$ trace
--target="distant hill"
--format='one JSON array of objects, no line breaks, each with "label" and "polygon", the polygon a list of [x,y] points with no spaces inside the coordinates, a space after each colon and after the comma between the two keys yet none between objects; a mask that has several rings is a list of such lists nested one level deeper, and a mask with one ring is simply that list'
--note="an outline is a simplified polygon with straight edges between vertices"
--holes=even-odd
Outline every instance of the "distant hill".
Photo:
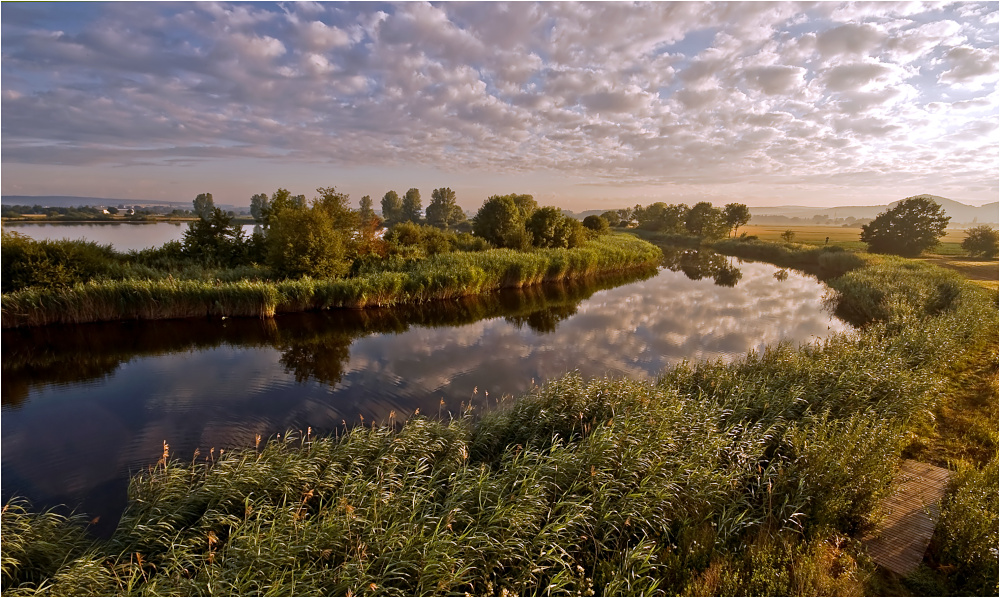
[{"label": "distant hill", "polygon": [[[886,205],[874,206],[841,206],[822,208],[799,206],[784,206],[754,207],[750,208],[754,223],[765,223],[770,220],[798,218],[803,219],[811,219],[824,216],[830,219],[838,219],[853,218],[857,220],[871,220],[879,214],[899,204],[902,199]],[[1000,202],[993,202],[980,206],[973,206],[942,197],[924,194],[942,206],[946,215],[951,217],[950,225],[978,223],[983,224],[1000,224]]]}]

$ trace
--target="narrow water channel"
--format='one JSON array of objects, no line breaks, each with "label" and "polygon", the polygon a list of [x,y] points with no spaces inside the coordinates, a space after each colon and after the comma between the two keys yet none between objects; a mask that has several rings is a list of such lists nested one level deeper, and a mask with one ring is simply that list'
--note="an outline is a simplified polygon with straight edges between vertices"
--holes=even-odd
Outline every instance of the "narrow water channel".
[{"label": "narrow water channel", "polygon": [[314,435],[365,422],[385,422],[393,410],[399,420],[415,412],[445,417],[471,400],[478,410],[493,408],[502,397],[519,395],[551,378],[575,369],[585,376],[654,377],[667,366],[686,360],[731,360],[780,342],[805,343],[850,329],[825,308],[826,287],[811,277],[759,263],[744,263],[727,257],[689,251],[669,254],[659,272],[562,285],[550,285],[462,300],[397,309],[347,310],[279,316],[271,320],[238,319],[108,323],[2,331],[2,499],[27,496],[38,509],[63,503],[102,518],[99,525],[112,528],[125,504],[128,476],[156,462],[166,440],[174,457],[189,460],[198,448],[203,459],[213,449],[253,446],[254,438],[312,427]]}]

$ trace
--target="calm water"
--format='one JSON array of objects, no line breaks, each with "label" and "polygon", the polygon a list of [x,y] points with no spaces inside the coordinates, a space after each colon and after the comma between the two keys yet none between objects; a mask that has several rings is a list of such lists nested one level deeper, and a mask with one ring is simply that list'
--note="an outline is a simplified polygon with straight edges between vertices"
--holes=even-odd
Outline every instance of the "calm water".
[{"label": "calm water", "polygon": [[455,410],[472,399],[480,410],[503,395],[519,395],[538,383],[576,368],[585,376],[613,375],[647,378],[682,360],[731,359],[779,342],[805,343],[850,328],[823,308],[826,288],[815,279],[766,265],[691,252],[670,254],[659,273],[592,283],[543,287],[405,309],[324,312],[280,316],[267,321],[244,319],[98,324],[2,332],[2,495],[25,495],[41,506],[66,503],[103,517],[100,525],[112,526],[124,505],[128,474],[156,462],[166,439],[175,458],[190,458],[196,448],[205,456],[211,448],[252,446],[255,433],[266,436],[311,426],[318,434],[361,421],[385,421],[393,410],[401,418],[417,409],[433,416]]},{"label": "calm water", "polygon": [[[83,239],[96,242],[102,245],[110,244],[120,251],[139,250],[162,245],[170,241],[182,241],[184,232],[188,229],[187,223],[106,223],[102,224],[86,223],[30,223],[13,222],[4,224],[4,230],[15,231],[37,240]],[[253,232],[253,224],[242,226],[248,235]]]}]

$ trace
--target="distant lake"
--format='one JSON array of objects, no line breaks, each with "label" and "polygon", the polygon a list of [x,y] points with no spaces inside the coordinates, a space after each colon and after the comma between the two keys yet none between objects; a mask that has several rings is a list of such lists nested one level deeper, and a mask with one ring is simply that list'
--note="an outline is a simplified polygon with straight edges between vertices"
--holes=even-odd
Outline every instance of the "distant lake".
[{"label": "distant lake", "polygon": [[[159,246],[170,241],[182,241],[184,232],[188,229],[188,222],[120,223],[51,223],[5,222],[3,226],[5,230],[15,231],[37,240],[82,239],[95,242],[102,245],[111,244],[116,250],[124,252]],[[254,225],[243,225],[244,229],[248,235],[252,233]]]},{"label": "distant lake", "polygon": [[828,289],[813,277],[707,253],[670,251],[660,271],[572,284],[550,285],[396,309],[345,310],[283,315],[267,320],[248,319],[123,322],[2,331],[2,496],[23,495],[42,508],[63,503],[102,517],[101,526],[113,526],[124,505],[128,476],[156,462],[167,440],[173,456],[187,461],[198,448],[203,458],[213,448],[252,447],[255,433],[266,437],[311,426],[314,434],[326,434],[362,422],[386,422],[394,410],[399,421],[418,410],[433,417],[459,412],[463,403],[474,402],[478,412],[493,407],[501,396],[519,396],[547,380],[576,369],[584,376],[654,377],[666,367],[687,360],[732,360],[781,342],[808,343],[851,328],[828,312],[823,299]]}]

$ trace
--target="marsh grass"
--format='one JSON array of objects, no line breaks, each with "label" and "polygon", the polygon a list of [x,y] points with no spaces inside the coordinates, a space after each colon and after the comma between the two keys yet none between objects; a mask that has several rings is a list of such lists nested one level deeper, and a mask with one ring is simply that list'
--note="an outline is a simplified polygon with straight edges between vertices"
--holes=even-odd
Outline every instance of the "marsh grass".
[{"label": "marsh grass", "polygon": [[[360,426],[325,438],[295,432],[251,448],[228,451],[209,462],[180,463],[165,453],[159,464],[131,480],[128,509],[111,539],[82,545],[75,521],[40,517],[10,505],[4,511],[3,594],[281,594],[285,595],[566,594],[854,594],[863,591],[873,568],[850,537],[871,529],[911,427],[929,416],[948,386],[949,363],[967,361],[996,340],[997,295],[908,262],[864,257],[860,267],[830,282],[863,324],[859,330],[804,347],[777,346],[733,363],[682,364],[650,382],[566,375],[473,420],[469,406],[456,420],[433,421],[415,415],[396,428]],[[962,470],[944,508],[939,552],[956,566],[953,587],[995,595],[996,460],[984,469]],[[28,558],[20,547],[31,544],[45,555]],[[7,529],[17,530],[9,559]]]},{"label": "marsh grass", "polygon": [[[443,254],[412,262],[390,263],[385,270],[341,279],[299,279],[275,281],[254,277],[262,272],[251,267],[211,279],[205,270],[189,274],[192,278],[153,278],[97,279],[58,289],[31,287],[2,296],[2,327],[10,327],[120,320],[202,317],[270,317],[277,313],[338,308],[377,307],[455,298],[498,290],[648,268],[659,262],[659,249],[629,235],[605,235],[572,249],[549,249],[526,252],[501,249]],[[241,274],[249,278],[234,279]]]}]

